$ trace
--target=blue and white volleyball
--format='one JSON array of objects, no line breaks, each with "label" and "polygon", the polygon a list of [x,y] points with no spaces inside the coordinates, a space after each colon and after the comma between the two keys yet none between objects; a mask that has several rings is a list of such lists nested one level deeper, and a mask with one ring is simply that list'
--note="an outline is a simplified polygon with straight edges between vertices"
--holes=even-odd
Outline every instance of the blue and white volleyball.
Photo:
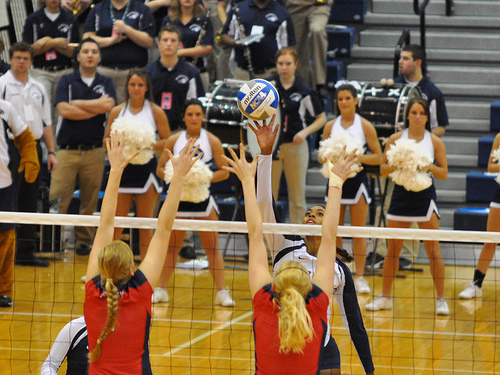
[{"label": "blue and white volleyball", "polygon": [[275,87],[268,81],[261,79],[256,79],[245,82],[238,92],[237,102],[240,110],[244,116],[252,120],[264,120],[275,114],[279,104],[279,96]]}]

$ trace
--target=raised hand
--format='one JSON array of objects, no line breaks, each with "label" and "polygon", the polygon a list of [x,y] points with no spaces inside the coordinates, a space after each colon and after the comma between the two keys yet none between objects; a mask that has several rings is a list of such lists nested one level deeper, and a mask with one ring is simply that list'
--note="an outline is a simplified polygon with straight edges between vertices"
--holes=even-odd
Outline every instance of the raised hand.
[{"label": "raised hand", "polygon": [[139,152],[138,151],[132,154],[128,154],[125,152],[124,145],[125,133],[113,132],[110,137],[106,139],[106,146],[108,153],[108,157],[111,168],[119,169],[123,170],[135,156],[137,156]]},{"label": "raised hand", "polygon": [[273,148],[280,126],[280,124],[276,124],[274,131],[273,128],[274,122],[277,115],[273,115],[268,125],[266,120],[263,121],[263,125],[260,125],[257,121],[253,121],[253,126],[250,122],[248,125],[253,132],[256,136],[262,155],[268,155],[272,154]]},{"label": "raised hand", "polygon": [[176,157],[174,157],[171,151],[166,148],[165,151],[172,163],[173,168],[174,172],[174,179],[176,175],[177,176],[181,177],[186,175],[197,160],[199,160],[203,156],[201,152],[197,157],[196,155],[200,146],[194,146],[196,139],[191,137],[188,142],[180,154]]},{"label": "raised hand", "polygon": [[359,158],[356,154],[357,148],[348,153],[346,152],[346,148],[345,146],[335,165],[329,160],[327,160],[328,166],[330,172],[336,175],[344,180],[353,172],[359,172],[364,168],[359,165]]},{"label": "raised hand", "polygon": [[232,173],[236,174],[242,183],[246,181],[250,181],[254,184],[254,178],[256,171],[258,157],[254,158],[252,162],[250,163],[246,160],[244,148],[242,143],[240,143],[239,148],[240,152],[240,156],[238,157],[233,149],[229,148],[229,151],[232,157],[232,159],[224,155],[223,156],[229,165],[230,166],[223,166],[222,168]]}]

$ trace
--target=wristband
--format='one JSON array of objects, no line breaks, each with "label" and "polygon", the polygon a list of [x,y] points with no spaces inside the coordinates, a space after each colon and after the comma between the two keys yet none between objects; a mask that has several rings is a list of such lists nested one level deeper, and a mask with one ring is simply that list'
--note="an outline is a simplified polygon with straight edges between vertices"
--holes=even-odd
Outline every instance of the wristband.
[{"label": "wristband", "polygon": [[52,155],[56,156],[56,152],[55,151],[51,151],[47,153],[49,154],[47,155]]}]

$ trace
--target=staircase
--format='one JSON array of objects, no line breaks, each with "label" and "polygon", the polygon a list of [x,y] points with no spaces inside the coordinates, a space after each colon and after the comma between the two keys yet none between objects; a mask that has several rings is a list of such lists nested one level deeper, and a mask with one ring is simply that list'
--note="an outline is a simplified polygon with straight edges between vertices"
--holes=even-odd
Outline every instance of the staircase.
[{"label": "staircase", "polygon": [[[449,175],[447,181],[436,181],[438,203],[441,211],[441,228],[451,229],[453,225],[453,214],[457,207],[472,206],[466,202],[466,174],[471,171],[486,170],[478,166],[478,140],[480,136],[495,134],[490,131],[490,103],[500,98],[500,69],[497,64],[500,59],[500,36],[498,32],[498,15],[500,15],[500,0],[474,0],[454,1],[454,15],[450,17],[445,16],[445,0],[431,0],[426,10],[426,33],[428,76],[444,94],[450,122],[443,140],[446,146],[449,166]],[[413,0],[372,0],[362,25],[348,25],[357,28],[357,41],[352,51],[350,60],[345,61],[348,80],[356,80],[362,82],[379,82],[381,78],[392,78],[394,47],[403,29],[410,28],[411,43],[420,44],[419,17],[413,14]],[[324,195],[325,180],[316,176],[318,167],[313,165],[308,174],[307,200],[313,202]],[[321,180],[321,189],[316,185]]]}]

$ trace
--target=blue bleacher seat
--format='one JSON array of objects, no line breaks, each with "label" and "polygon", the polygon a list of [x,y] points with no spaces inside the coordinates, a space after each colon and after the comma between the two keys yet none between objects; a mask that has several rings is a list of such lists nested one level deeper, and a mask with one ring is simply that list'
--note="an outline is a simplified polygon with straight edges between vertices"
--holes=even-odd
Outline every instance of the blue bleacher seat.
[{"label": "blue bleacher seat", "polygon": [[334,86],[337,81],[341,80],[344,74],[344,64],[340,61],[330,60],[328,61],[327,62],[327,75],[326,84],[328,89],[330,90],[334,90]]},{"label": "blue bleacher seat", "polygon": [[473,208],[468,207],[464,208],[458,208],[454,213],[454,221],[453,230],[465,230],[486,231],[488,214],[489,214],[489,208]]},{"label": "blue bleacher seat", "polygon": [[473,172],[467,173],[466,180],[466,202],[478,202],[489,203],[493,199],[494,195],[498,188],[498,184],[495,180],[498,174],[497,173],[479,172]]},{"label": "blue bleacher seat", "polygon": [[491,104],[490,109],[490,129],[492,132],[496,132],[500,131],[500,101],[496,101]]},{"label": "blue bleacher seat", "polygon": [[495,138],[490,136],[487,136],[479,138],[478,145],[478,166],[483,167],[487,167],[494,139]]},{"label": "blue bleacher seat", "polygon": [[344,27],[340,28],[331,26],[327,26],[326,30],[327,34],[328,42],[328,51],[333,53],[333,51],[335,52],[334,56],[342,56],[349,57],[351,54],[351,50],[354,45],[356,29],[348,27]]},{"label": "blue bleacher seat", "polygon": [[364,15],[366,14],[367,8],[368,0],[334,0],[331,10],[329,21],[332,24],[345,22],[360,23],[364,23]]}]

